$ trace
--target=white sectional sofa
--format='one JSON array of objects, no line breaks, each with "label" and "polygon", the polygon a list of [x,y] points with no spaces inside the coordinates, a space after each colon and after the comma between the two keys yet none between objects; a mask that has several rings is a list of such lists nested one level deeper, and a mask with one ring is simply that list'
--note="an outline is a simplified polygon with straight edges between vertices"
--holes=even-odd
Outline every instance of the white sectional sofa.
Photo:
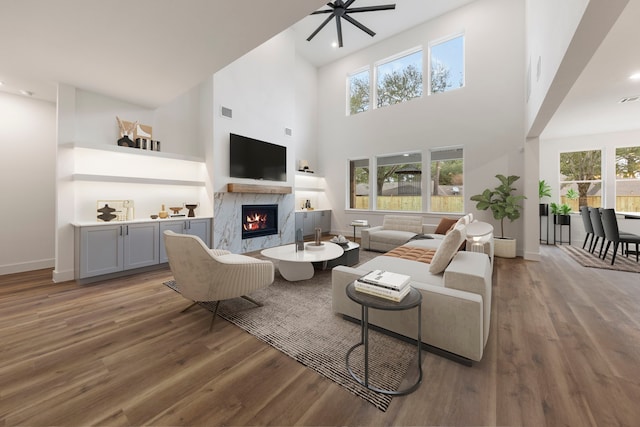
[{"label": "white sectional sofa", "polygon": [[[422,341],[436,351],[457,361],[469,364],[473,361],[480,361],[488,338],[491,316],[492,266],[488,254],[456,250],[466,237],[464,219],[455,228],[463,238],[447,235],[439,238],[411,241],[400,248],[408,251],[412,248],[438,248],[431,264],[412,259],[407,259],[383,254],[356,268],[337,265],[332,271],[332,303],[334,312],[360,320],[361,307],[346,296],[346,288],[349,283],[375,269],[397,272],[411,276],[411,285],[422,293]],[[414,339],[417,328],[414,311],[380,311],[372,309],[369,313],[369,323],[389,331]],[[440,247],[455,248],[449,262],[442,258],[450,256]]]}]

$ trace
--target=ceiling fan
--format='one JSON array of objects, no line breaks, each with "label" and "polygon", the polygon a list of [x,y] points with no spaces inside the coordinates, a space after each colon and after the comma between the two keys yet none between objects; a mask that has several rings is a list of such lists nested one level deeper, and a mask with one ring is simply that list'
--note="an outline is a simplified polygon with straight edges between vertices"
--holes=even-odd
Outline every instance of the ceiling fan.
[{"label": "ceiling fan", "polygon": [[342,31],[341,22],[341,18],[352,24],[373,37],[376,33],[371,30],[353,18],[348,15],[351,13],[378,11],[395,9],[395,4],[382,5],[376,6],[369,6],[350,8],[350,7],[356,0],[347,0],[346,2],[342,0],[336,0],[332,3],[326,3],[331,9],[319,10],[312,13],[310,15],[325,14],[331,14],[307,39],[309,42],[317,34],[334,16],[336,21],[339,47],[343,47]]}]

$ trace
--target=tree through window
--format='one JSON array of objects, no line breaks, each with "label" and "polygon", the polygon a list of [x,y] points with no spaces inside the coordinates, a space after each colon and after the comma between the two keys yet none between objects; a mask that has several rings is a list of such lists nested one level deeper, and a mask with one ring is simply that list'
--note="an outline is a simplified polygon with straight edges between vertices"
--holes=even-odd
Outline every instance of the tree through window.
[{"label": "tree through window", "polygon": [[423,90],[422,67],[422,49],[414,52],[380,64],[376,66],[376,105],[378,108],[403,102],[422,96]]},{"label": "tree through window", "polygon": [[430,93],[438,93],[460,88],[464,86],[464,36],[460,35],[439,43],[435,44],[430,47]]},{"label": "tree through window", "polygon": [[[561,202],[570,205],[573,211],[578,211],[581,206],[598,207],[602,207],[602,182],[601,163],[602,155],[601,150],[589,150],[587,151],[581,151],[560,153],[560,188]],[[578,195],[577,200],[572,194]]]}]

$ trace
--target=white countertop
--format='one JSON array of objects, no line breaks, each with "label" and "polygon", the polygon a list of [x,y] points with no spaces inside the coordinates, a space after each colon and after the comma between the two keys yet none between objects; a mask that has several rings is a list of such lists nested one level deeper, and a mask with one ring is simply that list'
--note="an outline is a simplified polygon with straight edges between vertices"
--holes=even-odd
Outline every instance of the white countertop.
[{"label": "white countertop", "polygon": [[185,216],[183,217],[170,217],[163,219],[158,218],[156,219],[147,218],[131,220],[123,221],[96,221],[76,222],[72,222],[71,225],[75,227],[100,226],[109,225],[122,225],[142,223],[153,222],[164,222],[175,221],[192,220],[207,219],[211,219],[214,217],[210,216],[190,217]]}]

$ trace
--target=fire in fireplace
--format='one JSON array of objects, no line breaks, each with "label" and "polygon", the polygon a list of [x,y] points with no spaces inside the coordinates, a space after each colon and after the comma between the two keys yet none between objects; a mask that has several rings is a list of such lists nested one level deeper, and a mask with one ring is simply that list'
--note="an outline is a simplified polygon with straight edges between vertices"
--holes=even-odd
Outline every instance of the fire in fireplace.
[{"label": "fire in fireplace", "polygon": [[246,239],[251,238],[276,234],[278,233],[278,207],[277,203],[272,205],[242,205],[242,239]]}]

